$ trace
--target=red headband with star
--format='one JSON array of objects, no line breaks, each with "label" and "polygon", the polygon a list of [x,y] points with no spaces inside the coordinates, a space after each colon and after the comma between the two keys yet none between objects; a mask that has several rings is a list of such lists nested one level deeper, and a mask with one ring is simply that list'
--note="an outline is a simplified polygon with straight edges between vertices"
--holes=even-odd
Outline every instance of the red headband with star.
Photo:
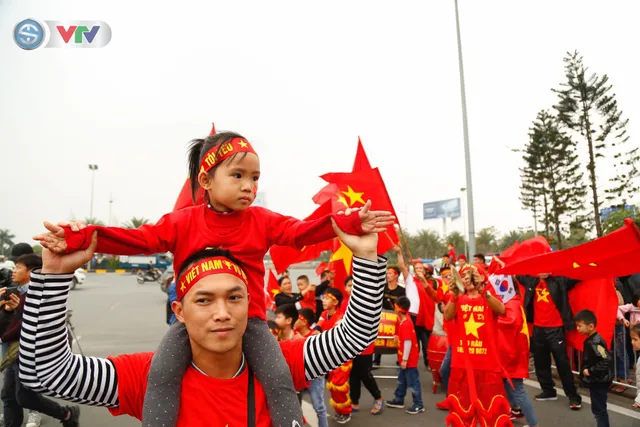
[{"label": "red headband with star", "polygon": [[181,275],[177,283],[177,297],[180,302],[184,296],[197,282],[205,277],[215,274],[230,274],[240,279],[248,288],[248,280],[246,275],[242,268],[232,261],[224,257],[211,257],[199,261],[194,264]]},{"label": "red headband with star", "polygon": [[213,147],[206,153],[201,162],[200,174],[209,172],[214,167],[222,162],[234,154],[243,152],[256,154],[255,150],[247,140],[243,138],[233,138],[232,140]]}]

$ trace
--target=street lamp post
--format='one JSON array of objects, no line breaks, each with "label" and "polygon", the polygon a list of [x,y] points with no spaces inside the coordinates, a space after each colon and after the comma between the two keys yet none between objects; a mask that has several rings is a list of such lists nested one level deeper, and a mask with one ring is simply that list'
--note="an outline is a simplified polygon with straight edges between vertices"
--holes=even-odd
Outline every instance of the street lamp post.
[{"label": "street lamp post", "polygon": [[466,187],[468,223],[468,231],[469,249],[470,253],[475,253],[475,230],[474,219],[473,198],[469,142],[466,103],[466,98],[464,78],[464,72],[461,40],[459,19],[458,12],[458,0],[454,0],[458,50],[459,70],[461,94],[462,114],[463,125],[464,147],[466,174]]},{"label": "street lamp post", "polygon": [[93,219],[93,209],[94,191],[95,173],[98,169],[98,165],[96,164],[88,164],[89,168],[92,172],[92,181],[91,192],[90,213],[90,218]]},{"label": "street lamp post", "polygon": [[462,213],[463,217],[464,237],[464,248],[465,252],[464,253],[469,257],[473,256],[471,255],[473,254],[467,252],[468,246],[467,225],[467,220],[468,216],[466,211],[465,208],[464,197],[466,190],[466,188],[462,188],[459,190],[463,193],[462,202]]}]

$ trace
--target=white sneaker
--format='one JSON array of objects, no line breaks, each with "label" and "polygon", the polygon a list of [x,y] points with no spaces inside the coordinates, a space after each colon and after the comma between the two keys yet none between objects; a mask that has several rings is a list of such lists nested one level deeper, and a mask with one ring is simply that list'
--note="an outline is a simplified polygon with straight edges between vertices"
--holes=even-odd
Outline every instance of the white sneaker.
[{"label": "white sneaker", "polygon": [[4,425],[4,414],[0,414],[0,427],[4,427],[5,423]]},{"label": "white sneaker", "polygon": [[33,411],[34,412],[29,412],[29,414],[27,422],[26,427],[40,427],[42,421],[42,417],[40,413]]}]

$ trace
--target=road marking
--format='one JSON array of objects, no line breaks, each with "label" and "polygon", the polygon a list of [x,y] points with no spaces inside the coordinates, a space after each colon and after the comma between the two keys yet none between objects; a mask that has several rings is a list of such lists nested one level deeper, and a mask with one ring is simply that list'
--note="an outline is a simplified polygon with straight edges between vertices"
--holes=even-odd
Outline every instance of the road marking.
[{"label": "road marking", "polygon": [[104,274],[108,271],[103,269],[102,269],[99,269],[95,270],[95,273],[98,274]]},{"label": "road marking", "polygon": [[[607,402],[607,410],[611,411],[633,418],[640,420],[640,413],[631,409],[629,409]],[[523,384],[537,389],[541,389],[540,385],[536,382],[526,379],[525,379]],[[582,399],[583,403],[591,404],[590,397],[581,394]],[[566,395],[562,389],[557,389],[557,394],[566,397]]]},{"label": "road marking", "polygon": [[318,425],[318,420],[317,415],[315,411],[310,403],[304,400],[302,400],[302,411],[308,425],[312,427],[317,427]]}]

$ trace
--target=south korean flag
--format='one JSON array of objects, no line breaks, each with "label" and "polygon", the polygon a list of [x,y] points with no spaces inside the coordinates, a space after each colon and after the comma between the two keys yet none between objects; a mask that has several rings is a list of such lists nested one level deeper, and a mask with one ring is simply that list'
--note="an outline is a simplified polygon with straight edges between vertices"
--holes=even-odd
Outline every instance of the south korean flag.
[{"label": "south korean flag", "polygon": [[511,299],[515,296],[515,289],[513,280],[510,275],[492,275],[488,278],[493,287],[497,295],[501,297],[503,302],[505,304]]}]

